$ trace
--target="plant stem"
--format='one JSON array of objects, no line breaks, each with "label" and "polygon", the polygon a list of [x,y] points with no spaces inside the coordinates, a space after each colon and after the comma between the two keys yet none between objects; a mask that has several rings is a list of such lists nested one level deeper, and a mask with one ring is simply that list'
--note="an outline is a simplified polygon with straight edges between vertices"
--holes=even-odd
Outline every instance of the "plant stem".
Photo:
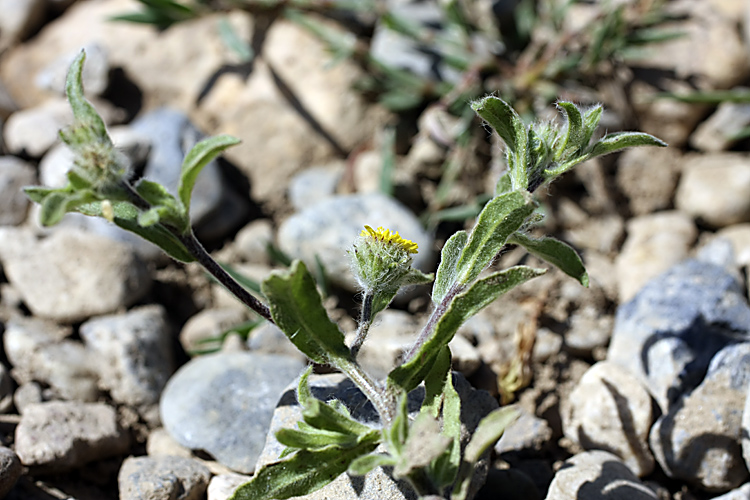
[{"label": "plant stem", "polygon": [[337,363],[337,368],[349,377],[375,407],[379,414],[384,427],[389,428],[395,416],[396,410],[395,403],[391,401],[384,392],[381,386],[375,381],[354,361],[349,361],[341,363]]},{"label": "plant stem", "polygon": [[[231,293],[239,300],[269,322],[274,323],[269,308],[252,295],[233,278],[216,262],[197,239],[190,228],[186,235],[176,228],[166,224],[161,224],[181,242],[198,263]],[[138,193],[128,181],[122,181],[121,186],[127,194],[131,203],[139,209],[145,211],[152,208],[151,204]]]},{"label": "plant stem", "polygon": [[453,299],[464,287],[454,284],[450,289],[441,302],[436,306],[412,347],[405,353],[403,362],[405,363],[414,358],[424,344],[431,336],[438,322],[446,312]]},{"label": "plant stem", "polygon": [[252,295],[224,270],[210,255],[196,238],[191,230],[187,235],[182,235],[175,232],[175,235],[198,262],[208,272],[234,296],[269,322],[274,323],[269,308]]},{"label": "plant stem", "polygon": [[372,306],[374,294],[370,293],[367,293],[364,298],[358,327],[356,337],[350,348],[352,359],[356,359],[357,355],[365,340],[370,326],[372,322]]}]

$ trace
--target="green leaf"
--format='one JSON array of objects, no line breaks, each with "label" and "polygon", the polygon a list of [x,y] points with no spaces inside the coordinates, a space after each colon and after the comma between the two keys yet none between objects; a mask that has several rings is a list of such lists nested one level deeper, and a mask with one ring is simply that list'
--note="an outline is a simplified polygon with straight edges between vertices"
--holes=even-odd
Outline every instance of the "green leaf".
[{"label": "green leaf", "polygon": [[40,221],[43,226],[51,226],[57,224],[67,212],[75,211],[78,206],[95,201],[96,197],[92,192],[88,191],[74,192],[76,191],[55,190],[48,193],[41,202]]},{"label": "green leaf", "polygon": [[[156,245],[176,260],[183,262],[191,262],[195,260],[182,243],[161,224],[145,227],[139,225],[138,218],[141,212],[128,202],[112,202],[114,214],[113,222],[120,227],[136,234]],[[85,215],[103,217],[101,202],[95,202],[77,207],[77,210]]]},{"label": "green leaf", "polygon": [[304,422],[313,428],[336,433],[357,436],[359,440],[370,436],[372,432],[379,433],[368,426],[353,419],[343,404],[329,404],[315,398],[310,391],[308,381],[309,376],[312,371],[312,365],[301,376],[297,391],[297,399],[303,409],[302,413]]},{"label": "green leaf", "polygon": [[452,286],[456,283],[457,277],[457,264],[459,259],[468,239],[468,234],[464,231],[458,231],[451,236],[445,244],[441,253],[441,260],[436,275],[435,281],[432,292],[432,299],[433,303],[438,304],[443,300]]},{"label": "green leaf", "polygon": [[275,271],[261,283],[261,290],[270,303],[271,315],[278,326],[299,350],[316,363],[324,364],[328,363],[335,364],[336,360],[349,361],[349,350],[344,342],[344,335],[329,317],[321,302],[319,294],[312,277],[303,263],[298,260],[292,263],[291,269],[284,271]]},{"label": "green leaf", "polygon": [[221,135],[219,136],[207,138],[197,143],[186,155],[183,162],[178,188],[178,196],[184,208],[185,217],[189,218],[190,201],[193,189],[198,176],[201,171],[206,165],[223,151],[229,147],[237,144],[241,141],[234,137],[227,135]]},{"label": "green leaf", "polygon": [[440,425],[437,419],[427,413],[420,413],[410,427],[408,436],[393,472],[394,476],[398,479],[405,478],[416,470],[425,468],[442,455],[453,441],[440,433]]},{"label": "green leaf", "polygon": [[61,138],[75,151],[79,150],[81,146],[94,142],[102,142],[108,146],[112,146],[103,121],[89,101],[85,98],[82,83],[82,74],[84,62],[86,57],[85,52],[82,50],[72,63],[66,78],[65,91],[73,113],[74,119],[73,125],[60,132]]},{"label": "green leaf", "polygon": [[583,118],[583,123],[584,135],[581,142],[587,147],[597,128],[603,113],[603,108],[600,104],[585,111]]},{"label": "green leaf", "polygon": [[451,500],[467,500],[469,487],[477,463],[483,453],[497,442],[507,427],[517,419],[520,413],[516,407],[508,406],[495,410],[481,420],[465,449],[456,484],[451,495]]},{"label": "green leaf", "polygon": [[496,184],[495,191],[495,195],[500,195],[512,191],[512,181],[509,172],[507,172],[501,175]]},{"label": "green leaf", "polygon": [[521,189],[525,190],[528,186],[528,174],[527,169],[529,161],[528,142],[528,129],[514,109],[507,103],[501,99],[494,96],[487,96],[471,104],[472,109],[495,129],[505,143],[508,150],[509,167],[513,188],[517,190]]},{"label": "green leaf", "polygon": [[388,376],[388,383],[408,392],[417,387],[425,378],[434,364],[442,348],[448,344],[460,326],[468,319],[506,292],[530,279],[545,273],[544,269],[535,269],[524,266],[516,266],[505,270],[497,272],[475,282],[467,289],[458,294],[451,302],[445,314],[441,317],[432,333],[419,350],[410,360],[392,370]]},{"label": "green leaf", "polygon": [[444,396],[444,391],[447,379],[450,375],[451,363],[451,353],[449,348],[445,345],[442,349],[424,380],[425,384],[425,397],[419,412],[429,414],[435,418],[439,418],[442,407]]},{"label": "green leaf", "polygon": [[390,427],[384,430],[384,437],[388,440],[389,450],[395,455],[399,456],[403,451],[403,447],[409,432],[409,422],[407,402],[408,398],[406,392],[402,392],[398,401],[398,412]]},{"label": "green leaf", "polygon": [[219,20],[219,26],[218,24],[220,38],[225,46],[237,55],[241,62],[250,62],[254,57],[252,45],[242,38],[238,34],[227,18],[226,17]]},{"label": "green leaf", "polygon": [[376,467],[383,467],[394,466],[396,463],[396,459],[389,455],[381,453],[372,453],[360,457],[352,461],[347,471],[350,475],[357,476],[363,476]]},{"label": "green leaf", "polygon": [[508,239],[509,243],[517,244],[523,246],[529,253],[546,261],[555,266],[565,273],[580,282],[583,286],[588,287],[589,283],[589,278],[582,261],[577,252],[567,244],[552,237],[544,237],[540,239],[532,238],[520,232],[516,232]]},{"label": "green leaf", "polygon": [[515,191],[494,197],[484,208],[479,216],[467,243],[464,248],[457,265],[457,283],[467,285],[477,278],[483,269],[486,268],[505,244],[509,236],[519,229],[534,210],[534,203],[530,195],[524,191]]},{"label": "green leaf", "polygon": [[298,496],[306,495],[319,489],[331,482],[347,470],[352,462],[361,456],[369,454],[377,447],[377,443],[369,442],[363,442],[351,448],[346,449],[335,446],[331,446],[320,450],[300,450],[288,459],[267,465],[259,470],[250,481],[240,486],[229,499],[231,500],[283,500]]},{"label": "green leaf", "polygon": [[555,160],[559,160],[587,147],[589,141],[583,142],[585,135],[583,124],[583,118],[577,106],[570,102],[561,101],[556,105],[563,110],[567,117],[567,124],[565,137],[561,144],[559,144],[555,156]]},{"label": "green leaf", "polygon": [[324,448],[328,446],[335,445],[344,448],[349,448],[358,444],[357,436],[319,429],[314,429],[311,431],[306,431],[286,428],[282,428],[276,434],[276,439],[282,444],[291,448],[315,450]]},{"label": "green leaf", "polygon": [[184,233],[189,229],[190,219],[185,216],[185,212],[181,204],[165,187],[158,183],[142,179],[137,185],[135,190],[153,207],[139,217],[139,223],[144,226],[148,226],[160,222],[176,228],[180,231]]},{"label": "green leaf", "polygon": [[641,146],[654,146],[665,147],[668,145],[661,140],[649,134],[638,132],[619,132],[605,136],[594,144],[588,156],[591,158],[615,152],[628,147]]}]

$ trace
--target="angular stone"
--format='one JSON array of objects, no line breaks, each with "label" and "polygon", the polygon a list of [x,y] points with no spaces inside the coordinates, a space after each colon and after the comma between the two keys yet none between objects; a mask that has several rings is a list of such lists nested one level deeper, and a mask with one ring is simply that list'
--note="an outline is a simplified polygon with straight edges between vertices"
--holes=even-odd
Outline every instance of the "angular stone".
[{"label": "angular stone", "polygon": [[203,500],[211,476],[210,471],[197,460],[183,457],[171,456],[149,457],[128,457],[123,463],[118,475],[118,483],[121,500]]}]

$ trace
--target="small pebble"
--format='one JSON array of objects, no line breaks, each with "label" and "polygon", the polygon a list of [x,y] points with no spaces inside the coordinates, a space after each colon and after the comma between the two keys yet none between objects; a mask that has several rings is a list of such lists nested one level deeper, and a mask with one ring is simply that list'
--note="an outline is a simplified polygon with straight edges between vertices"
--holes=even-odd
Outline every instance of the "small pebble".
[{"label": "small pebble", "polygon": [[118,476],[118,483],[121,500],[200,500],[204,497],[211,475],[210,471],[198,461],[188,458],[175,456],[141,457],[128,457],[123,463]]},{"label": "small pebble", "polygon": [[18,158],[10,156],[0,156],[0,225],[18,225],[25,220],[29,204],[29,200],[22,190],[23,187],[36,184],[36,172],[35,168]]},{"label": "small pebble", "polygon": [[0,447],[0,498],[4,498],[8,494],[22,474],[23,468],[20,460],[14,451],[6,447]]}]

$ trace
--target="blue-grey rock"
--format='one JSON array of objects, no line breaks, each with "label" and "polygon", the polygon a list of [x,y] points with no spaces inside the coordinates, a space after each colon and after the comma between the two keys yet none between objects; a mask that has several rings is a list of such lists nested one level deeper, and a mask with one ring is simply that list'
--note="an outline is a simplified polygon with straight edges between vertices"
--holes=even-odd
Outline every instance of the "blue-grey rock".
[{"label": "blue-grey rock", "polygon": [[616,314],[615,323],[607,358],[628,369],[646,385],[664,413],[668,412],[672,404],[702,381],[710,361],[719,350],[729,344],[750,339],[750,309],[744,296],[741,284],[722,267],[696,260],[689,260],[675,266],[651,281],[630,301],[620,306]]},{"label": "blue-grey rock", "polygon": [[334,164],[329,166],[308,168],[298,173],[291,179],[289,187],[289,199],[293,207],[297,210],[302,210],[318,202],[335,194],[337,186],[343,175],[344,171],[344,164]]},{"label": "blue-grey rock", "polygon": [[211,475],[209,469],[198,461],[190,458],[175,456],[155,456],[128,457],[123,463],[118,474],[118,486],[121,500],[203,500]]},{"label": "blue-grey rock", "polygon": [[165,428],[178,443],[192,449],[202,449],[214,456],[219,462],[241,473],[252,473],[258,457],[263,447],[274,408],[285,388],[303,369],[304,363],[296,359],[274,355],[264,355],[247,352],[220,353],[195,358],[180,368],[168,382],[162,394],[160,405],[161,418]]},{"label": "blue-grey rock", "polygon": [[[36,169],[19,158],[8,156],[0,156],[0,225],[18,225],[25,220],[29,203],[29,199],[21,189],[25,186],[36,184]],[[0,151],[2,146],[0,143]]]},{"label": "blue-grey rock", "polygon": [[670,411],[659,419],[652,428],[649,441],[654,455],[664,471],[669,476],[692,484],[709,492],[721,493],[738,487],[750,477],[742,456],[741,442],[742,436],[742,418],[750,375],[750,343],[741,343],[725,347],[712,359],[703,382],[690,394],[671,407]]},{"label": "blue-grey rock", "polygon": [[[326,486],[310,494],[299,497],[300,500],[395,500],[416,499],[416,495],[406,483],[394,480],[384,468],[378,467],[363,477],[352,477],[345,473]],[[311,375],[309,379],[310,387],[313,396],[324,401],[338,400],[348,408],[353,418],[376,428],[380,426],[380,420],[376,410],[357,387],[341,373],[327,375]],[[301,409],[296,400],[297,381],[287,388],[276,407],[263,451],[259,457],[256,469],[277,460],[285,447],[276,440],[275,433],[282,428],[295,428],[297,423],[302,419]],[[496,400],[487,392],[474,389],[461,374],[454,373],[453,382],[462,402],[462,442],[467,442],[471,434],[483,417],[498,407]],[[474,494],[485,481],[489,464],[488,454],[478,464],[470,489],[469,498],[473,498]],[[419,388],[409,394],[408,408],[411,415],[416,415],[424,396],[423,388]]]},{"label": "blue-grey rock", "polygon": [[[164,185],[173,195],[177,191],[183,159],[193,146],[205,136],[190,122],[189,117],[182,112],[165,108],[159,108],[142,115],[132,122],[131,126],[134,131],[146,135],[152,139],[152,148],[144,172],[144,177]],[[191,218],[197,234],[204,238],[216,238],[237,223],[246,214],[247,206],[231,190],[226,188],[216,160],[208,163],[200,173],[194,187],[190,207]]]},{"label": "blue-grey rock", "polygon": [[580,453],[567,460],[555,475],[547,493],[546,500],[657,500],[659,497],[636,477],[631,470],[614,455],[608,452],[598,450]]},{"label": "blue-grey rock", "polygon": [[381,194],[361,194],[333,197],[311,206],[284,221],[279,229],[278,242],[281,249],[291,257],[302,259],[312,270],[316,265],[316,256],[319,258],[331,280],[352,291],[357,290],[350,268],[350,261],[347,252],[366,224],[374,228],[382,226],[393,231],[398,231],[403,238],[416,242],[419,247],[419,252],[414,258],[414,266],[424,271],[429,271],[433,258],[432,251],[433,237],[424,230],[416,216],[397,201]]},{"label": "blue-grey rock", "polygon": [[109,391],[115,402],[136,406],[158,404],[160,394],[173,370],[172,342],[165,309],[159,305],[150,305],[131,310],[125,313],[94,318],[81,325],[79,333],[91,354],[98,372],[100,387]]}]

